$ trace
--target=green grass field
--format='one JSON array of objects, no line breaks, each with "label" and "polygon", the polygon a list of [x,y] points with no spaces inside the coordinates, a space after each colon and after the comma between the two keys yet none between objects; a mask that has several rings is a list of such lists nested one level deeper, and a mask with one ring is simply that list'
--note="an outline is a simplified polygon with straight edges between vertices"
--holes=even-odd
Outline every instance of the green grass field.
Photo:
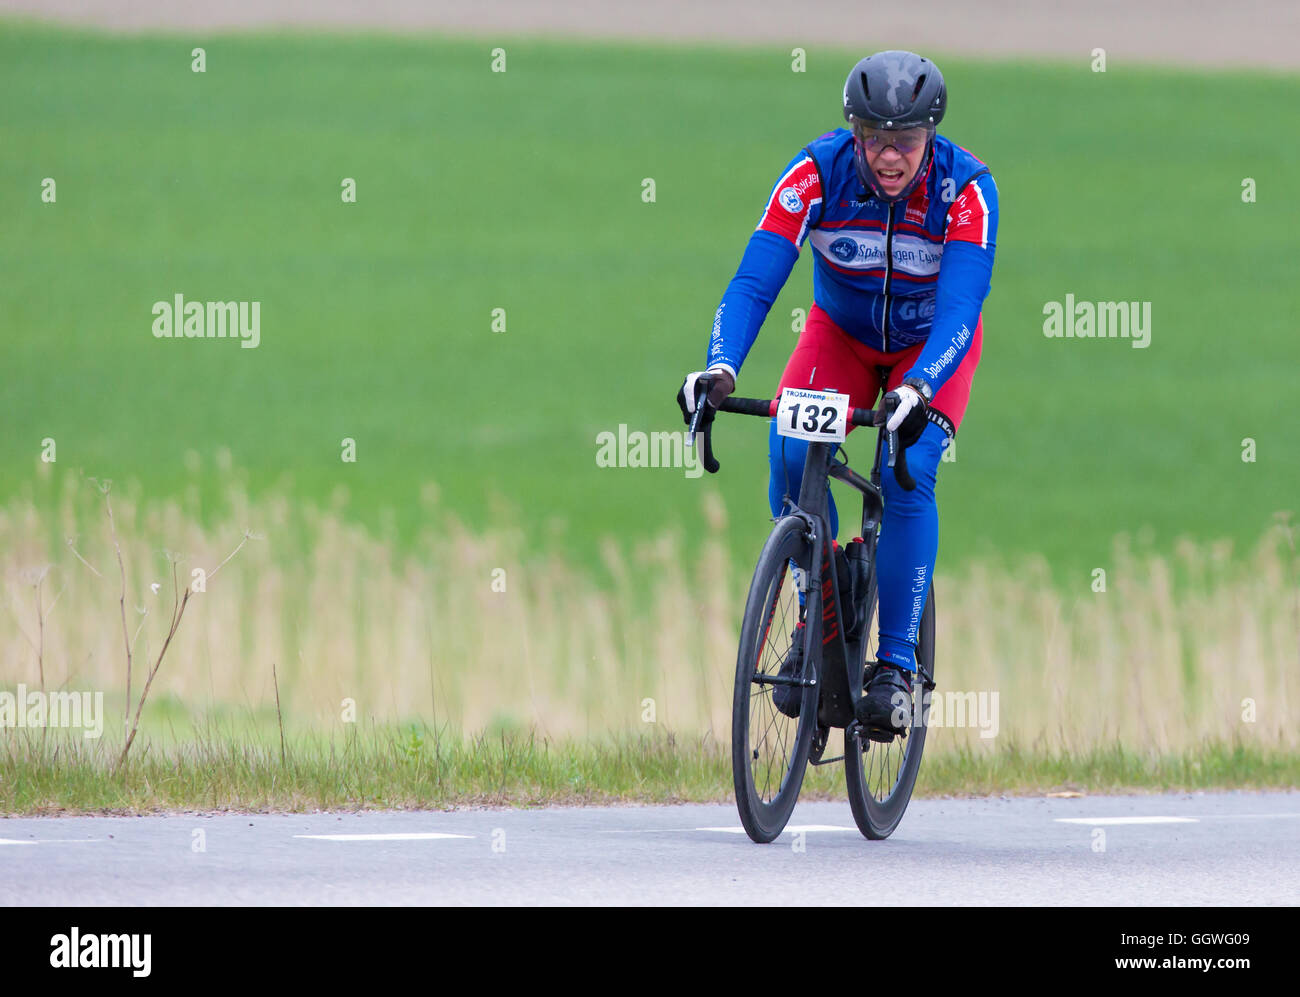
[{"label": "green grass field", "polygon": [[[5,732],[6,750],[0,754],[0,815],[242,810],[289,811],[428,808],[471,805],[551,806],[569,804],[724,802],[732,798],[729,748],[716,742],[663,734],[552,741],[532,733],[484,734],[468,742],[425,728],[369,728],[341,738],[288,738],[282,748],[276,738],[210,735],[185,745],[162,747],[115,772],[116,746],[40,734]],[[1300,761],[1294,753],[1262,750],[1257,745],[1210,743],[1190,752],[1148,753],[1120,746],[1076,753],[1044,752],[1010,743],[993,752],[956,753],[925,761],[915,796],[1034,794],[1066,791],[1100,793],[1237,788],[1288,788],[1300,781]],[[841,765],[808,771],[801,799],[844,799],[846,789]]]},{"label": "green grass field", "polygon": [[[419,498],[432,481],[441,507],[475,526],[518,525],[528,545],[576,544],[578,560],[597,565],[600,535],[636,538],[679,524],[688,543],[706,532],[699,493],[719,489],[731,514],[729,540],[743,562],[767,530],[765,436],[760,425],[738,420],[717,430],[722,476],[691,481],[678,469],[598,469],[595,437],[602,430],[679,428],[673,396],[681,375],[701,363],[714,310],[778,170],[801,145],[834,126],[844,69],[858,53],[810,48],[806,73],[792,73],[788,51],[506,42],[507,72],[493,74],[487,42],[321,36],[116,37],[0,25],[0,270],[0,500],[27,490],[45,437],[56,440],[58,465],[139,484],[153,497],[180,493],[194,457],[213,482],[223,449],[255,493],[277,487],[318,502],[336,497],[356,519],[410,536],[429,509]],[[1300,431],[1289,413],[1300,352],[1293,328],[1300,135],[1276,124],[1300,94],[1296,77],[1011,64],[942,60],[952,95],[943,131],[992,165],[1003,209],[984,355],[955,461],[941,470],[942,564],[989,552],[1046,555],[1060,580],[1082,586],[1121,532],[1168,549],[1179,534],[1252,543],[1300,490]],[[191,300],[260,300],[261,346],[153,338],[151,304],[179,293]],[[1153,344],[1044,338],[1042,306],[1071,292],[1080,300],[1150,300]],[[790,313],[811,300],[810,262],[801,260],[740,377],[740,394],[768,395],[794,343]],[[342,178],[356,178],[357,204],[340,202]],[[206,73],[190,72],[193,45],[206,47]],[[341,438],[357,440],[357,463],[340,461]],[[42,178],[57,181],[57,202],[41,203]],[[1257,181],[1258,203],[1242,203],[1244,177]],[[1241,461],[1244,437],[1256,440],[1257,462]],[[506,309],[506,332],[490,330],[494,308]],[[657,182],[654,204],[641,199],[645,177]]]}]

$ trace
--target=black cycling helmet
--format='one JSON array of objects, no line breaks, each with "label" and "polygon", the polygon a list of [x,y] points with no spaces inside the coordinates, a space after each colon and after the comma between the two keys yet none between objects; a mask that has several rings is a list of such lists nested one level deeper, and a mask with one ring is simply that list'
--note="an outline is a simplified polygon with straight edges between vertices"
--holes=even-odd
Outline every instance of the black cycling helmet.
[{"label": "black cycling helmet", "polygon": [[[848,75],[843,92],[843,115],[854,129],[855,161],[858,174],[870,195],[887,202],[907,199],[928,171],[932,157],[934,133],[946,110],[946,89],[942,74],[933,62],[912,52],[892,50],[873,54],[859,61]],[[863,127],[881,130],[898,130],[925,127],[928,132],[925,154],[914,176],[899,194],[890,197],[882,190],[868,164],[859,131]]]}]

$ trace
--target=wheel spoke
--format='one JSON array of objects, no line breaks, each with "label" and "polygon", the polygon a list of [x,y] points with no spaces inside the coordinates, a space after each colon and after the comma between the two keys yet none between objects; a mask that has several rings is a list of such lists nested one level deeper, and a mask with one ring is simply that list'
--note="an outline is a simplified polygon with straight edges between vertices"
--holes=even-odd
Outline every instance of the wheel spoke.
[{"label": "wheel spoke", "polygon": [[[912,724],[905,735],[897,735],[887,742],[871,741],[864,729],[860,733],[859,751],[846,752],[846,771],[850,801],[858,826],[866,837],[878,839],[889,836],[898,824],[909,801],[919,766],[925,738],[925,729],[919,713],[924,688],[914,675],[910,691]],[[917,652],[918,665],[924,662],[928,674],[933,672],[933,653],[929,645],[933,640],[933,605],[927,601],[921,632],[922,643]],[[864,659],[872,662],[878,658],[874,644],[877,604],[872,586],[872,603],[868,615]]]},{"label": "wheel spoke", "polygon": [[[782,789],[790,754],[790,726],[792,721],[777,709],[773,696],[776,686],[766,683],[757,683],[751,694],[751,709],[759,710],[758,723],[752,725],[755,729],[754,748],[751,753],[755,777],[755,787],[764,802],[770,802]],[[762,645],[756,656],[756,675],[776,675],[793,640],[793,632],[789,626],[790,604],[781,600],[783,591],[789,594],[783,584],[788,573],[783,569],[772,588],[772,594],[763,601],[767,608]],[[771,667],[764,667],[766,661],[772,661]]]},{"label": "wheel spoke", "polygon": [[775,696],[779,690],[782,697],[806,692],[803,687],[769,683],[765,679],[777,676],[795,641],[804,635],[796,629],[799,613],[797,585],[788,584],[790,563],[802,564],[810,558],[801,523],[793,518],[778,523],[755,572],[742,629],[742,646],[738,655],[733,730],[733,770],[738,806],[747,832],[757,841],[770,841],[779,833],[792,809],[802,777],[813,725],[787,716],[778,709]]}]

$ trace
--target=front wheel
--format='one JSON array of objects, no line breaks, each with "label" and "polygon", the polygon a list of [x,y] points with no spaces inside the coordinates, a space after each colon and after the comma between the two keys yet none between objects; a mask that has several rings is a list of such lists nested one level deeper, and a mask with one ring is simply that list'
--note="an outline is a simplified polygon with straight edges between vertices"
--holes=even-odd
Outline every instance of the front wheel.
[{"label": "front wheel", "polygon": [[[792,515],[779,519],[758,560],[743,616],[735,679],[732,740],[733,779],[740,818],[747,833],[757,843],[773,841],[784,828],[795,805],[802,784],[816,721],[820,643],[820,620],[809,621],[805,629],[797,627],[803,616],[791,564],[798,567],[806,579],[812,562],[812,546],[803,520]],[[798,641],[805,651],[797,674],[779,675],[780,669]],[[772,695],[780,688],[791,712],[797,702],[800,715],[791,718],[781,711]]]},{"label": "front wheel", "polygon": [[[920,766],[926,738],[929,692],[933,686],[935,623],[933,583],[919,625],[916,657],[918,668],[912,684],[912,725],[907,733],[883,742],[873,740],[854,723],[845,733],[845,772],[850,805],[856,823],[863,835],[872,840],[886,839],[897,827],[909,802]],[[867,619],[863,629],[863,658],[867,664],[864,686],[874,659],[874,641],[869,639],[877,626],[877,591],[873,564],[866,602]]]}]

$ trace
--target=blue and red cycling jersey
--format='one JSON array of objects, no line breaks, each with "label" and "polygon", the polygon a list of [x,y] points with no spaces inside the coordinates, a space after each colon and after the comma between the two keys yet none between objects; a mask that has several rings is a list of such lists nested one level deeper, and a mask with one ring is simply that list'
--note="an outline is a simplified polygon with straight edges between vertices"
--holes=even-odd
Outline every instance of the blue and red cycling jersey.
[{"label": "blue and red cycling jersey", "polygon": [[882,353],[900,352],[920,342],[926,343],[907,376],[923,377],[937,393],[969,350],[991,282],[998,213],[997,189],[988,168],[977,157],[937,134],[927,176],[907,200],[889,204],[869,198],[855,169],[852,132],[842,127],[817,138],[790,161],[775,184],[737,270],[715,314],[706,366],[725,368],[737,376],[767,314],[790,273],[805,240],[814,246],[814,301],[846,334]]}]

